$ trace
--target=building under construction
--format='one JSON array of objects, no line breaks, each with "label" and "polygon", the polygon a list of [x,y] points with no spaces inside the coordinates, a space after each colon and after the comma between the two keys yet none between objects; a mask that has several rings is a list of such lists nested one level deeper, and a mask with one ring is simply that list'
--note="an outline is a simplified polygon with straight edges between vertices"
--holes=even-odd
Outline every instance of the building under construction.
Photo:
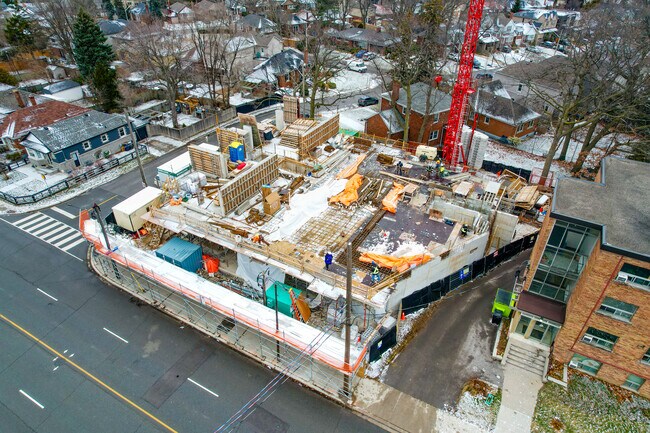
[{"label": "building under construction", "polygon": [[[180,177],[168,177],[159,189],[149,188],[115,207],[104,236],[100,223],[83,214],[80,224],[85,237],[96,246],[92,261],[100,274],[149,303],[181,319],[254,358],[332,397],[348,399],[351,381],[378,350],[376,342],[394,326],[402,299],[449,275],[462,273],[466,266],[505,245],[538,229],[531,221],[548,197],[514,173],[491,174],[478,171],[448,175],[435,156],[435,149],[419,146],[411,152],[399,142],[381,143],[368,138],[339,134],[338,116],[321,120],[297,119],[281,131],[266,135],[267,125],[256,125],[250,118],[241,119],[245,128],[220,131],[221,145],[204,144],[187,148],[193,169]],[[350,347],[345,344],[346,276],[351,275]],[[351,260],[346,259],[349,244]]]}]

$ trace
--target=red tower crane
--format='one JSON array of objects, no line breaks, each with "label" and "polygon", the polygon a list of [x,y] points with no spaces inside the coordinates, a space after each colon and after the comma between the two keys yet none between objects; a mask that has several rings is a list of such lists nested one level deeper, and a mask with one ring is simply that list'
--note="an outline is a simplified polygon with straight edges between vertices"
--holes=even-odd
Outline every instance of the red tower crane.
[{"label": "red tower crane", "polygon": [[453,89],[452,98],[443,149],[443,156],[452,171],[461,171],[463,166],[466,162],[461,140],[462,127],[465,119],[469,93],[473,93],[472,84],[472,73],[474,57],[479,34],[483,9],[485,0],[470,0],[468,15],[460,58],[457,79]]}]

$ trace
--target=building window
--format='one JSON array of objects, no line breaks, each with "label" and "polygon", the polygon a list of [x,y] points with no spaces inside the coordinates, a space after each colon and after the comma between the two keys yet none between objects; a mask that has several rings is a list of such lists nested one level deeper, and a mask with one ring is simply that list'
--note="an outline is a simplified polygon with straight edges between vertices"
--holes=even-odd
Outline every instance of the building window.
[{"label": "building window", "polygon": [[406,115],[406,108],[407,107],[403,106],[402,105],[401,110],[402,115]]},{"label": "building window", "polygon": [[650,350],[649,348],[643,356],[641,360],[642,363],[650,365]]},{"label": "building window", "polygon": [[439,121],[440,115],[439,113],[435,113],[433,119],[433,123],[438,123]]},{"label": "building window", "polygon": [[650,290],[650,270],[629,264],[625,263],[622,267],[617,276],[615,280],[621,282],[646,290]]},{"label": "building window", "polygon": [[484,116],[484,122],[485,124],[489,124],[490,122],[490,118],[488,116]]},{"label": "building window", "polygon": [[614,335],[598,329],[591,327],[589,327],[584,335],[581,340],[582,342],[611,352],[618,339],[618,337]]},{"label": "building window", "polygon": [[603,363],[597,361],[578,354],[574,354],[569,364],[570,367],[580,370],[589,374],[596,375]]},{"label": "building window", "polygon": [[548,104],[545,104],[543,108],[545,113],[549,111],[550,108]]},{"label": "building window", "polygon": [[82,143],[82,146],[84,150],[89,150],[93,147],[92,146],[90,142],[91,141],[86,141]]},{"label": "building window", "polygon": [[633,374],[629,374],[626,380],[623,384],[622,387],[637,392],[646,380],[642,378]]},{"label": "building window", "polygon": [[534,120],[530,120],[532,121],[529,121],[528,126],[529,129],[534,127]]},{"label": "building window", "polygon": [[524,124],[519,124],[517,127],[516,132],[518,133],[523,131],[524,129]]},{"label": "building window", "polygon": [[100,138],[101,138],[102,143],[107,143],[109,140],[109,138],[107,134],[102,134]]},{"label": "building window", "polygon": [[126,134],[126,128],[124,127],[122,127],[118,129],[118,132],[120,137],[124,137]]},{"label": "building window", "polygon": [[436,140],[437,140],[439,135],[439,131],[437,130],[433,130],[435,131],[431,131],[429,138],[429,141]]},{"label": "building window", "polygon": [[518,92],[522,92],[523,88],[523,84],[521,83],[519,83],[517,89]]},{"label": "building window", "polygon": [[630,304],[608,297],[606,297],[603,301],[599,308],[598,312],[605,315],[627,322],[631,320],[638,308],[637,306]]}]

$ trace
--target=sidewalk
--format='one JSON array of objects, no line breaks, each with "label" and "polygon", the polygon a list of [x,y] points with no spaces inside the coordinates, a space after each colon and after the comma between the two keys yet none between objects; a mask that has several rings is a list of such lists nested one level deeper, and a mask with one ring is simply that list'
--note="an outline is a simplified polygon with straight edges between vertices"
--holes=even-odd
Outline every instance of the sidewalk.
[{"label": "sidewalk", "polygon": [[542,378],[537,374],[526,371],[516,366],[507,363],[504,370],[504,383],[502,391],[502,400],[500,409],[497,418],[495,433],[509,433],[513,432],[522,433],[529,433],[534,412],[537,400],[538,393],[542,386]]},{"label": "sidewalk", "polygon": [[416,399],[389,386],[374,380],[362,378],[355,391],[352,405],[353,409],[374,421],[381,427],[392,432],[425,433],[484,433],[482,429],[459,418],[443,410]]}]

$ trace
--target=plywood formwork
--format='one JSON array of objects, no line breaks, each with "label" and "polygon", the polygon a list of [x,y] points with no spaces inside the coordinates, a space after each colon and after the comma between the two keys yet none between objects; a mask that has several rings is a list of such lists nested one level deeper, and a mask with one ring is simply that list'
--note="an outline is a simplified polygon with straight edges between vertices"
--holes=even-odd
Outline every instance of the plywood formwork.
[{"label": "plywood formwork", "polygon": [[194,169],[202,172],[209,176],[224,178],[228,176],[227,162],[224,154],[220,152],[219,147],[205,143],[198,145],[189,145],[188,148],[192,165]]},{"label": "plywood formwork", "polygon": [[220,128],[216,128],[217,137],[220,145],[221,151],[228,154],[228,148],[231,143],[235,141],[239,142],[244,143],[244,137],[240,134],[235,131],[228,129]]},{"label": "plywood formwork", "polygon": [[271,155],[223,186],[218,194],[218,198],[221,216],[224,216],[231,212],[256,194],[260,192],[262,185],[273,183],[279,177],[279,170],[278,157],[275,155]]},{"label": "plywood formwork", "polygon": [[253,143],[254,147],[258,147],[262,145],[263,139],[261,136],[255,116],[238,113],[239,120],[242,125],[249,125],[252,129]]},{"label": "plywood formwork", "polygon": [[339,130],[339,115],[337,114],[331,118],[321,122],[308,119],[298,119],[284,130],[281,139],[281,145],[298,149],[299,151],[299,158],[303,159],[309,156],[309,152],[326,141],[330,138],[336,136]]},{"label": "plywood formwork", "polygon": [[284,120],[286,124],[292,123],[298,119],[299,113],[299,98],[286,95],[283,96],[284,116]]}]

